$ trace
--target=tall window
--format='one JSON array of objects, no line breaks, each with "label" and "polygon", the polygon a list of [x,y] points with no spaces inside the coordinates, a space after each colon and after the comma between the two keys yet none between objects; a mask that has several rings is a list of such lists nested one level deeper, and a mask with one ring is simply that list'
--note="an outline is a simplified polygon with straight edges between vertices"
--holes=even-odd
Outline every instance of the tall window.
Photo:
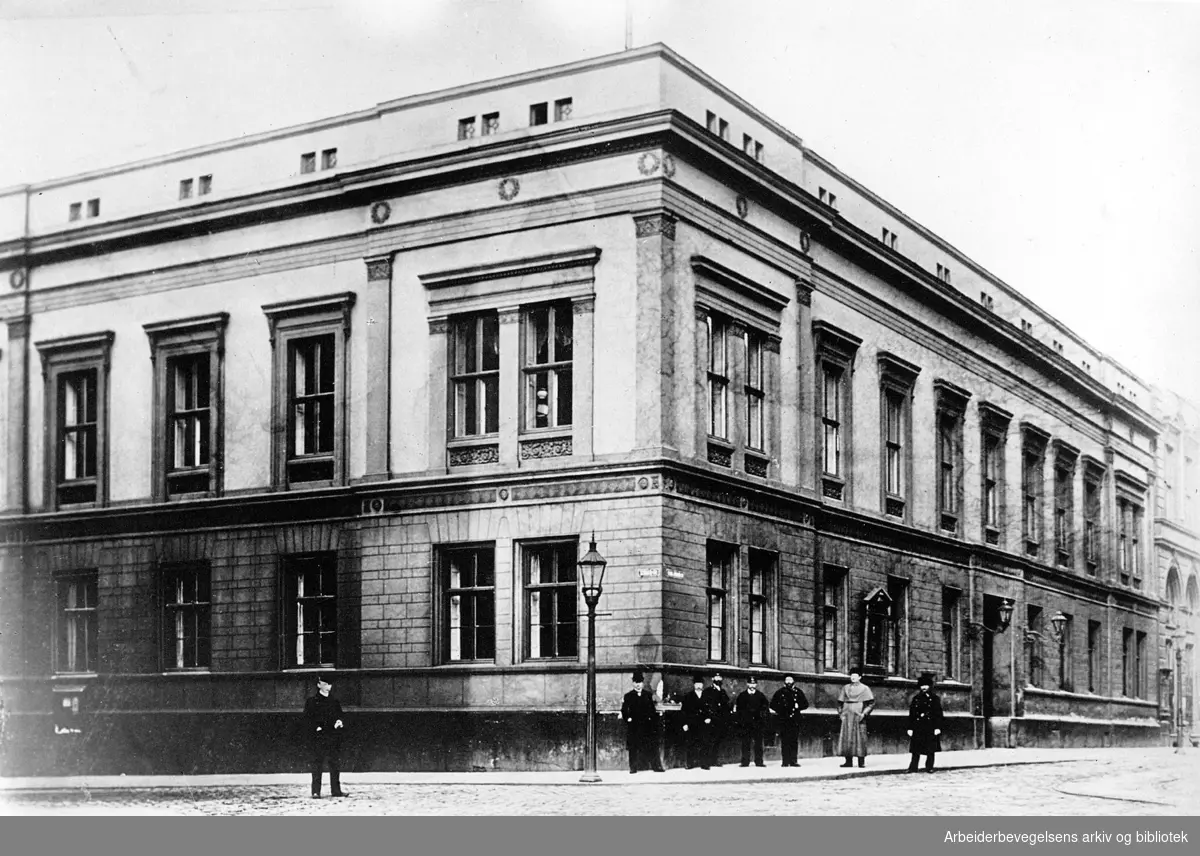
[{"label": "tall window", "polygon": [[1073,616],[1064,614],[1066,619],[1062,629],[1062,637],[1059,643],[1059,688],[1065,691],[1074,691],[1073,652],[1073,641],[1074,629]]},{"label": "tall window", "polygon": [[1142,523],[1142,507],[1127,498],[1119,498],[1117,502],[1120,525],[1118,532],[1118,565],[1121,584],[1140,589],[1142,584],[1140,548],[1140,534]]},{"label": "tall window", "polygon": [[1058,443],[1054,472],[1054,514],[1056,563],[1063,567],[1074,567],[1074,480],[1077,452],[1068,448],[1063,443]]},{"label": "tall window", "polygon": [[765,380],[763,348],[764,342],[761,334],[748,330],[744,335],[746,363],[746,375],[745,390],[747,409],[746,444],[750,449],[765,450],[764,412],[765,390]]},{"label": "tall window", "polygon": [[749,552],[749,591],[748,596],[750,645],[749,643],[750,664],[755,665],[765,665],[768,660],[768,649],[770,618],[770,607],[775,584],[777,561],[776,554],[752,548]]},{"label": "tall window", "polygon": [[[171,444],[169,454],[172,472],[207,467],[211,457],[210,440],[211,403],[210,390],[210,362],[208,354],[176,357],[170,361],[168,372],[171,381],[167,415],[173,429],[169,433]],[[207,472],[204,473],[203,489],[207,489]]]},{"label": "tall window", "polygon": [[908,671],[909,605],[909,580],[900,577],[888,576],[888,593],[891,602],[888,629],[888,672],[894,675],[906,675]]},{"label": "tall window", "polygon": [[1088,692],[1095,693],[1099,691],[1100,663],[1101,631],[1101,625],[1099,621],[1089,620],[1088,625],[1087,648]]},{"label": "tall window", "polygon": [[824,473],[836,476],[842,476],[841,441],[842,415],[841,414],[843,371],[828,365],[823,373],[823,386],[822,419],[824,427],[823,438],[823,447]]},{"label": "tall window", "polygon": [[96,673],[98,664],[97,637],[97,571],[90,571],[61,576],[56,579],[58,612],[57,617],[56,671],[63,673]]},{"label": "tall window", "polygon": [[707,548],[707,593],[708,659],[712,661],[725,661],[727,652],[726,643],[728,589],[730,581],[735,579],[735,567],[737,552],[736,546],[709,541]]},{"label": "tall window", "polygon": [[1026,637],[1027,659],[1027,682],[1033,686],[1042,686],[1044,682],[1043,634],[1042,619],[1042,608],[1038,606],[1027,605],[1027,628],[1032,634]]},{"label": "tall window", "polygon": [[1002,439],[994,434],[985,434],[983,438],[983,477],[982,510],[984,527],[988,530],[1000,530],[1000,498],[1002,471]]},{"label": "tall window", "polygon": [[1122,695],[1126,697],[1136,697],[1136,688],[1134,658],[1134,640],[1133,635],[1134,631],[1130,628],[1123,628],[1122,637]]},{"label": "tall window", "polygon": [[45,377],[44,423],[46,427],[44,468],[46,501],[49,508],[83,504],[103,505],[107,498],[107,408],[110,356],[114,333],[106,332],[70,337],[37,343]]},{"label": "tall window", "polygon": [[198,562],[164,567],[162,582],[165,612],[163,622],[164,637],[163,664],[168,669],[184,669],[209,668],[211,661],[210,632],[211,595],[210,590],[210,570],[207,563]]},{"label": "tall window", "polygon": [[525,310],[526,341],[524,354],[525,400],[525,427],[529,429],[569,426],[572,422],[573,382],[572,364],[573,356],[572,307],[569,301],[538,306]]},{"label": "tall window", "polygon": [[848,570],[826,565],[823,576],[822,599],[822,663],[824,671],[840,671],[844,669],[843,616],[848,580]]},{"label": "tall window", "polygon": [[522,545],[524,567],[526,602],[526,655],[529,659],[578,657],[578,626],[577,613],[578,591],[577,576],[578,546],[575,540]]},{"label": "tall window", "polygon": [[1146,648],[1147,633],[1138,630],[1135,636],[1134,659],[1134,695],[1138,698],[1147,698],[1149,686],[1146,671],[1147,667]]},{"label": "tall window", "polygon": [[960,612],[961,590],[943,586],[942,593],[942,625],[943,675],[949,679],[958,676],[960,641]]},{"label": "tall window", "polygon": [[283,605],[284,663],[285,667],[334,666],[337,660],[337,562],[335,554],[317,554],[305,556],[289,556],[283,562]]},{"label": "tall window", "polygon": [[963,421],[970,393],[963,389],[943,379],[936,379],[934,385],[937,403],[937,416],[938,496],[940,528],[948,532],[959,532],[960,510],[962,506],[963,434]]},{"label": "tall window", "polygon": [[443,599],[442,632],[443,657],[444,661],[495,660],[495,546],[491,543],[474,547],[442,549],[441,566]]},{"label": "tall window", "polygon": [[890,390],[885,393],[885,489],[888,495],[900,497],[904,494],[903,474],[904,468],[903,463],[903,426],[904,398],[902,394]]},{"label": "tall window", "polygon": [[878,355],[881,393],[881,474],[883,510],[885,514],[902,518],[906,517],[912,467],[911,434],[911,409],[912,391],[920,368],[892,354],[880,351]]},{"label": "tall window", "polygon": [[1089,576],[1095,577],[1099,574],[1101,551],[1101,477],[1089,463],[1084,479],[1084,549],[1085,569]]},{"label": "tall window", "polygon": [[718,317],[709,314],[706,319],[707,339],[707,387],[709,411],[709,435],[723,439],[728,439],[727,416],[729,378],[728,373],[727,324]]},{"label": "tall window", "polygon": [[453,322],[452,347],[452,424],[455,438],[496,433],[499,427],[499,320],[495,311],[457,318]]},{"label": "tall window", "polygon": [[1010,413],[984,400],[978,406],[981,429],[981,521],[985,543],[996,545],[1000,544],[1005,520],[1005,457],[1007,434],[1011,418]]},{"label": "tall window", "polygon": [[1043,473],[1045,446],[1048,436],[1026,424],[1023,447],[1022,470],[1022,523],[1026,554],[1037,557],[1040,553],[1042,537],[1043,493]]},{"label": "tall window", "polygon": [[273,437],[273,475],[276,486],[340,484],[346,479],[346,349],[350,331],[350,314],[356,295],[348,293],[291,301],[263,306],[270,326],[275,370],[274,422],[277,427]]}]

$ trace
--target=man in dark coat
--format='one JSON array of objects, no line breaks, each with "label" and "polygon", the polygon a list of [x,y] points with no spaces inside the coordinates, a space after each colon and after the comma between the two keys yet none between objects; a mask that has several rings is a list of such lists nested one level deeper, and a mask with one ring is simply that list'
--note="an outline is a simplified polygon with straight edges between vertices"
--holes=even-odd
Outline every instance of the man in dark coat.
[{"label": "man in dark coat", "polygon": [[763,735],[766,725],[769,705],[765,695],[758,691],[756,677],[750,676],[747,681],[747,687],[736,697],[733,710],[735,719],[740,728],[741,742],[741,757],[740,766],[749,767],[751,748],[753,744],[755,766],[765,767],[763,756]]},{"label": "man in dark coat", "polygon": [[793,675],[785,675],[784,686],[777,690],[771,699],[770,708],[778,718],[783,767],[798,767],[798,739],[801,712],[809,707],[809,703],[801,689],[796,686]]},{"label": "man in dark coat", "polygon": [[698,765],[707,770],[711,763],[711,737],[713,722],[704,687],[704,678],[700,675],[695,675],[693,682],[693,690],[684,696],[681,702],[681,711],[686,739],[686,766],[689,770]]},{"label": "man in dark coat", "polygon": [[720,756],[721,744],[727,735],[730,725],[732,713],[732,703],[729,695],[723,688],[723,676],[718,672],[713,675],[711,684],[703,693],[712,718],[712,727],[710,739],[710,758],[709,763],[713,766],[721,767]]},{"label": "man in dark coat", "polygon": [[330,787],[332,797],[343,797],[347,795],[340,787],[340,758],[341,738],[344,728],[343,713],[339,702],[329,695],[333,685],[323,676],[317,678],[317,695],[310,697],[305,704],[304,718],[306,733],[311,743],[312,798],[319,798],[321,793],[321,781],[324,765],[327,759],[330,772]]},{"label": "man in dark coat", "polygon": [[907,772],[917,772],[920,755],[926,755],[925,772],[933,773],[936,752],[940,750],[940,737],[943,720],[943,714],[940,698],[931,691],[935,680],[931,673],[923,672],[918,681],[919,692],[914,696],[910,704],[908,727],[907,732],[910,738],[911,761]]},{"label": "man in dark coat", "polygon": [[627,748],[629,756],[629,772],[634,775],[640,769],[652,768],[655,772],[663,772],[658,749],[658,714],[653,694],[644,688],[644,675],[639,671],[632,674],[633,689],[624,695],[621,714],[627,729]]}]

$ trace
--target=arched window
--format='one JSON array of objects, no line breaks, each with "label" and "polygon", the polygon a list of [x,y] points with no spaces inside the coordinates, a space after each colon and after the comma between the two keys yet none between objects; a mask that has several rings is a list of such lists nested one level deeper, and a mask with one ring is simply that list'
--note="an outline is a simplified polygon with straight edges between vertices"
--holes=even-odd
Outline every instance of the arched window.
[{"label": "arched window", "polygon": [[1175,625],[1179,624],[1179,610],[1181,605],[1181,593],[1178,566],[1173,564],[1168,573],[1166,587],[1166,598],[1169,610],[1168,619],[1170,624]]}]

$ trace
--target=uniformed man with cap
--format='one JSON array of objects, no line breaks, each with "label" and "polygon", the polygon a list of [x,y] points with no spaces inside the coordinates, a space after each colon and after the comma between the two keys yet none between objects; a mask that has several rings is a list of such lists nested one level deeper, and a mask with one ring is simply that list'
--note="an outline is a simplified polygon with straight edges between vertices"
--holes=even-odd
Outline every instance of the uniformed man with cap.
[{"label": "uniformed man with cap", "polygon": [[684,695],[681,701],[681,711],[686,747],[686,768],[691,769],[698,765],[707,770],[711,764],[711,738],[713,719],[708,704],[703,675],[696,674],[693,679],[693,690]]},{"label": "uniformed man with cap", "polygon": [[801,689],[795,683],[794,676],[789,674],[784,676],[784,685],[772,696],[770,708],[778,718],[783,767],[798,767],[798,740],[801,712],[809,707],[808,701]]},{"label": "uniformed man with cap", "polygon": [[936,752],[940,750],[940,737],[943,721],[943,714],[940,698],[931,690],[935,682],[932,672],[923,672],[918,680],[919,692],[911,699],[907,733],[910,738],[911,761],[907,772],[917,772],[921,754],[926,756],[925,772],[933,773]]},{"label": "uniformed man with cap", "polygon": [[643,672],[635,671],[632,676],[633,689],[624,695],[621,714],[627,729],[627,748],[629,756],[629,770],[632,775],[642,769],[652,768],[655,772],[664,772],[659,756],[658,739],[658,714],[653,694],[645,686]]},{"label": "uniformed man with cap", "polygon": [[317,680],[317,694],[308,699],[305,706],[304,717],[306,732],[311,744],[312,798],[319,798],[321,793],[321,780],[326,759],[329,767],[331,795],[335,797],[348,796],[340,787],[340,759],[341,737],[344,730],[343,712],[339,702],[330,696],[332,683],[322,675]]},{"label": "uniformed man with cap", "polygon": [[732,703],[730,697],[723,687],[723,676],[717,671],[712,677],[711,685],[705,689],[703,694],[712,719],[712,725],[710,737],[709,763],[713,766],[721,766],[720,759],[720,747],[728,732],[732,713]]},{"label": "uniformed man with cap", "polygon": [[765,695],[758,690],[756,677],[752,675],[748,678],[746,688],[736,697],[733,710],[734,717],[740,728],[741,742],[741,757],[740,766],[745,767],[749,766],[751,749],[753,745],[755,765],[759,767],[765,766],[763,758],[763,735],[766,725],[769,705]]}]

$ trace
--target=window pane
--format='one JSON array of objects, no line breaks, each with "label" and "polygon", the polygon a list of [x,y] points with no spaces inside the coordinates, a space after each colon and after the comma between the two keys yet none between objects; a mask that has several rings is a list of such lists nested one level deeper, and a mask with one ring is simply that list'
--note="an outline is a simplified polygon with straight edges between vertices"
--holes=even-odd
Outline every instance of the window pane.
[{"label": "window pane", "polygon": [[498,431],[499,397],[499,379],[496,375],[483,379],[485,403],[484,433],[494,433]]},{"label": "window pane", "polygon": [[481,339],[481,352],[482,362],[479,370],[486,371],[498,370],[499,366],[499,338],[498,334],[499,324],[498,316],[494,313],[480,317]]},{"label": "window pane", "polygon": [[556,421],[557,426],[572,425],[573,393],[573,372],[569,369],[561,369],[555,373],[555,397],[557,402]]},{"label": "window pane", "polygon": [[551,361],[550,334],[550,309],[547,305],[530,310],[528,315],[529,345],[529,363],[537,365],[544,364]]},{"label": "window pane", "polygon": [[559,362],[571,361],[573,357],[573,309],[570,303],[565,303],[554,306],[555,332],[554,359]]}]

